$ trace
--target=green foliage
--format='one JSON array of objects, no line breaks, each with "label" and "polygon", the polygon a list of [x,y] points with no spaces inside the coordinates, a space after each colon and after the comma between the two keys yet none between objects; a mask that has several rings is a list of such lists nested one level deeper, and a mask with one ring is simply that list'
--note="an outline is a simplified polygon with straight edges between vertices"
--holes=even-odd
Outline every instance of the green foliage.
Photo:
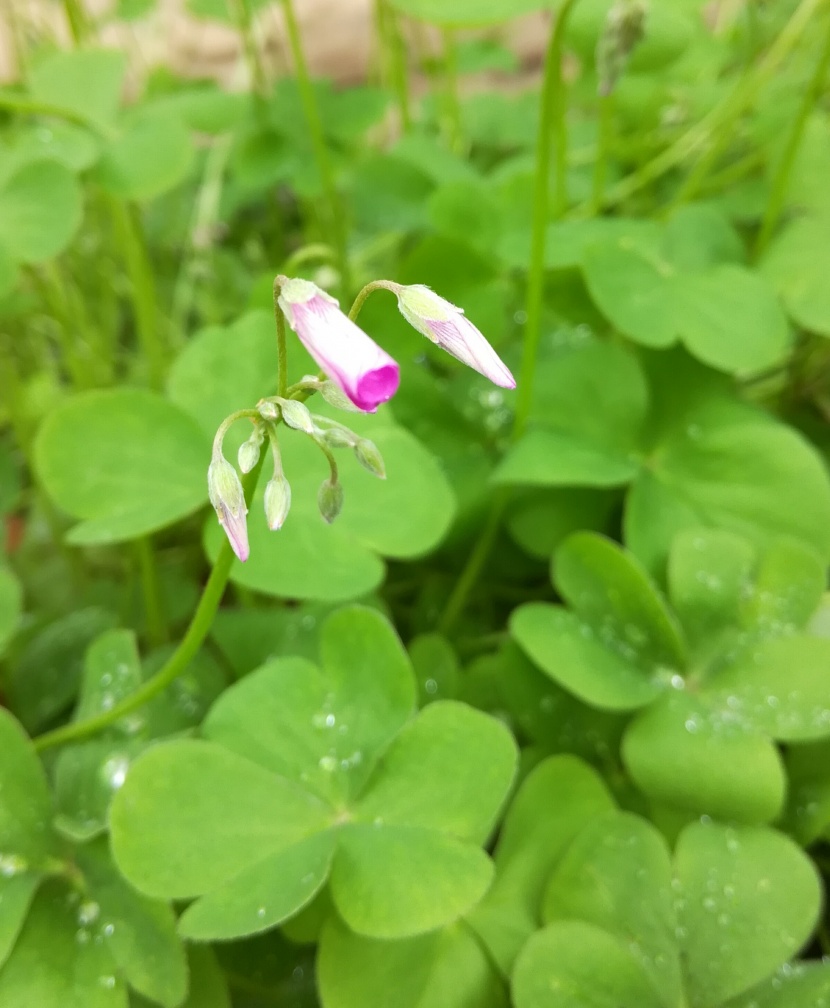
[{"label": "green foliage", "polygon": [[[377,0],[366,48],[376,55],[365,83],[310,77],[331,39],[303,37],[303,4],[232,0],[187,0],[189,15],[210,20],[240,58],[233,79],[198,80],[105,45],[156,24],[153,0],[123,0],[96,11],[65,2],[71,48],[17,4],[9,23],[20,77],[0,91],[0,1007],[45,1008],[822,1008],[830,1002],[826,881],[830,872],[830,506],[828,232],[830,19],[817,0],[709,4],[685,0]],[[371,415],[352,408],[381,354],[356,336],[326,295],[398,364],[400,387]],[[424,284],[452,303],[413,327],[395,306],[400,284]],[[287,278],[311,281],[309,302],[289,319],[274,299]],[[512,42],[540,30],[541,74]],[[228,460],[207,491],[212,450]],[[627,37],[643,6],[642,39]]]}]

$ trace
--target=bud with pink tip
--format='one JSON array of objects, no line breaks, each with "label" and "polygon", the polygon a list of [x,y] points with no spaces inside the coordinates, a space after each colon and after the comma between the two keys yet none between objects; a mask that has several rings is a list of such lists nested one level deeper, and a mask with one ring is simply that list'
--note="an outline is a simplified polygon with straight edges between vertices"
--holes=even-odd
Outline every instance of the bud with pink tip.
[{"label": "bud with pink tip", "polygon": [[374,412],[378,405],[390,399],[396,393],[399,383],[399,368],[397,363],[339,309],[337,301],[310,281],[302,279],[288,279],[282,282],[278,303],[290,325],[312,357],[330,379],[336,383],[352,403],[364,412]]},{"label": "bud with pink tip", "polygon": [[214,456],[208,471],[209,499],[226,534],[234,552],[241,561],[246,561],[249,555],[249,548],[246,519],[247,509],[243,489],[235,468],[220,454]]},{"label": "bud with pink tip", "polygon": [[397,296],[399,310],[406,320],[418,331],[462,362],[471,367],[499,386],[510,389],[515,388],[516,383],[511,373],[479,330],[464,314],[463,309],[459,308],[433,292],[429,287],[422,285],[389,285]]}]

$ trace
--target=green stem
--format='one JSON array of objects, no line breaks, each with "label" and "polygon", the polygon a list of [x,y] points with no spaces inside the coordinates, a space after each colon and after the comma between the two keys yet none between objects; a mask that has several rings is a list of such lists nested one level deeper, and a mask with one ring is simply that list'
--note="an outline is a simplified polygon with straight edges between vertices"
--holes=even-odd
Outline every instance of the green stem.
[{"label": "green stem", "polygon": [[160,333],[154,277],[142,229],[135,208],[116,198],[110,198],[109,203],[116,236],[121,246],[129,281],[137,336],[148,365],[151,385],[156,388],[162,387],[165,370],[165,348]]},{"label": "green stem", "polygon": [[345,217],[340,197],[336,185],[326,143],[322,120],[303,51],[298,25],[292,0],[282,0],[285,22],[302,104],[314,151],[315,158],[329,205],[330,222],[340,275],[341,293],[347,298],[350,294],[352,284],[347,250]]},{"label": "green stem", "polygon": [[241,36],[246,60],[251,78],[252,87],[256,96],[263,97],[267,94],[268,85],[258,46],[256,42],[253,19],[248,0],[233,0],[233,4],[237,23],[237,28]]},{"label": "green stem", "polygon": [[377,7],[380,42],[388,57],[389,74],[393,91],[396,96],[402,131],[406,133],[410,131],[412,123],[410,91],[407,56],[403,38],[400,29],[396,12],[392,9],[387,0],[377,0]]},{"label": "green stem", "polygon": [[613,94],[599,96],[597,132],[597,141],[594,166],[592,194],[592,212],[595,216],[600,213],[603,203],[608,170],[609,151],[612,139],[613,117]]},{"label": "green stem", "polygon": [[[783,61],[787,58],[815,14],[827,0],[803,0],[755,70],[744,76],[736,89],[728,95],[700,121],[683,134],[672,144],[634,172],[607,190],[603,205],[609,207],[620,203],[659,178],[709,143],[721,132],[731,135],[731,127],[735,120],[752,101],[758,92],[774,75]],[[591,211],[590,202],[578,208],[579,212]]]},{"label": "green stem", "polygon": [[368,283],[358,292],[350,309],[348,315],[350,320],[355,321],[369,295],[375,291],[383,289],[392,291],[394,294],[399,286],[391,281],[381,280],[376,280]]},{"label": "green stem", "polygon": [[439,632],[446,633],[452,628],[467,602],[468,597],[478,580],[490,553],[498,532],[506,505],[508,492],[506,488],[499,488],[495,493],[485,525],[450,595],[438,624]]},{"label": "green stem", "polygon": [[21,114],[57,118],[82,127],[102,138],[109,136],[107,132],[100,126],[87,118],[82,114],[55,104],[32,100],[13,94],[0,92],[0,109],[4,109]]},{"label": "green stem", "polygon": [[82,351],[84,330],[76,324],[73,307],[61,273],[54,261],[49,261],[41,266],[41,275],[34,274],[42,295],[52,316],[63,363],[75,389],[84,389],[90,385],[87,362]]},{"label": "green stem", "polygon": [[565,121],[561,64],[564,27],[575,0],[565,0],[555,20],[549,42],[545,61],[537,142],[533,208],[533,224],[526,299],[526,322],[514,427],[514,437],[520,437],[526,426],[532,401],[533,387],[541,330],[546,233],[549,221],[550,191],[551,136],[556,147],[557,185],[556,210],[561,209],[564,163],[566,154]]},{"label": "green stem", "polygon": [[828,18],[824,39],[815,71],[805,92],[796,118],[792,125],[784,150],[773,179],[771,190],[754,250],[755,256],[760,257],[766,248],[782,212],[786,198],[790,177],[810,114],[815,104],[822,95],[830,62],[830,18]]},{"label": "green stem", "polygon": [[463,149],[463,132],[458,82],[457,50],[454,30],[445,27],[442,31],[444,82],[445,86],[444,99],[446,114],[448,147],[457,154]]},{"label": "green stem", "polygon": [[278,395],[284,398],[288,396],[288,376],[286,324],[285,317],[278,303],[279,295],[283,276],[275,278],[273,289],[273,302],[277,333],[278,351]]},{"label": "green stem", "polygon": [[299,248],[287,258],[281,272],[288,277],[292,277],[298,268],[308,262],[317,260],[328,261],[336,257],[335,251],[328,245],[321,243],[310,243]]},{"label": "green stem", "polygon": [[88,24],[86,14],[81,3],[76,0],[63,0],[63,4],[64,10],[73,40],[76,46],[82,44],[88,31]]},{"label": "green stem", "polygon": [[136,540],[136,551],[140,573],[148,638],[152,646],[157,647],[167,643],[169,635],[161,594],[154,548],[150,536],[144,536]]},{"label": "green stem", "polygon": [[[34,741],[36,750],[41,751],[94,735],[147,703],[162,692],[184,672],[208,635],[226,587],[235,555],[228,540],[224,540],[195,612],[179,645],[163,667],[137,690],[108,710],[76,722],[68,724],[38,736]],[[246,502],[250,505],[265,456],[264,452],[254,469],[242,479]]]}]

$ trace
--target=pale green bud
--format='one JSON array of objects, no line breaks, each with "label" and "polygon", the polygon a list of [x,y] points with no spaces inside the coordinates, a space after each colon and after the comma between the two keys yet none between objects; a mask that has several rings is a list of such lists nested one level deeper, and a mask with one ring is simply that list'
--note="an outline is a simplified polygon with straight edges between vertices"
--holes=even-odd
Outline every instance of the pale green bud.
[{"label": "pale green bud", "polygon": [[258,462],[259,458],[261,445],[264,438],[264,430],[260,427],[256,427],[249,438],[240,446],[238,454],[238,464],[241,472],[246,473],[250,472]]},{"label": "pale green bud", "polygon": [[256,407],[261,417],[267,420],[273,420],[277,419],[279,415],[279,411],[275,403],[264,399],[258,402]]},{"label": "pale green bud", "polygon": [[264,494],[264,506],[267,523],[270,530],[279,530],[284,523],[290,510],[291,500],[291,487],[284,475],[280,474],[273,477],[266,486]]},{"label": "pale green bud", "polygon": [[321,485],[318,495],[318,505],[323,518],[328,524],[332,523],[342,510],[344,495],[342,485],[338,482],[334,483],[327,479]]},{"label": "pale green bud", "polygon": [[381,479],[385,479],[386,475],[384,462],[381,454],[375,443],[368,439],[360,439],[354,447],[355,456],[362,466],[374,475]]},{"label": "pale green bud", "polygon": [[245,561],[249,553],[246,519],[247,511],[243,489],[236,470],[222,455],[214,457],[209,467],[208,474],[209,499],[214,508],[234,551],[241,561]]},{"label": "pale green bud", "polygon": [[350,447],[356,444],[357,436],[353,432],[345,430],[341,428],[329,428],[324,431],[322,436],[327,446],[334,448],[345,447]]},{"label": "pale green bud", "polygon": [[299,400],[280,399],[279,404],[284,423],[289,427],[312,435],[316,433],[316,429],[308,408]]},{"label": "pale green bud", "polygon": [[646,7],[642,0],[617,0],[609,10],[603,30],[598,41],[596,53],[596,63],[599,82],[598,88],[600,96],[607,96],[611,94],[624,70],[632,52],[642,39],[645,32]]}]

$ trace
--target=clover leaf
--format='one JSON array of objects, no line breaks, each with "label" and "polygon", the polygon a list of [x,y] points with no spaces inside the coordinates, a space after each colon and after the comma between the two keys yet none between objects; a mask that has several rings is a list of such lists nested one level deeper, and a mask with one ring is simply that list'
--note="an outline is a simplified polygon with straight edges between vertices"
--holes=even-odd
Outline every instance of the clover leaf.
[{"label": "clover leaf", "polygon": [[52,801],[44,771],[27,737],[12,716],[0,710],[0,740],[4,756],[0,771],[0,892],[4,909],[0,922],[0,1002],[11,1004],[35,1003],[41,1008],[123,1005],[127,986],[168,1008],[179,1005],[187,992],[187,970],[183,948],[175,935],[173,911],[165,903],[147,899],[130,888],[119,875],[102,840],[72,849],[51,829]]},{"label": "clover leaf", "polygon": [[[180,919],[180,933],[200,940],[240,936],[269,928],[294,915],[328,882],[337,911],[354,931],[375,938],[403,937],[429,931],[459,917],[481,898],[491,881],[493,866],[481,849],[513,777],[516,755],[509,733],[493,719],[453,701],[435,702],[414,718],[415,681],[407,655],[385,618],[371,610],[355,607],[332,614],[321,629],[321,668],[297,657],[273,660],[224,693],[203,725],[204,740],[180,740],[158,744],[136,760],[110,809],[113,850],[120,869],[143,892],[195,900]],[[185,839],[194,834],[204,838],[196,850]]]},{"label": "clover leaf", "polygon": [[676,537],[669,565],[671,607],[633,556],[595,533],[575,533],[560,547],[554,559],[554,583],[570,607],[528,602],[514,611],[509,625],[514,639],[540,669],[586,704],[608,711],[641,711],[626,729],[622,748],[624,761],[636,783],[650,798],[694,811],[749,822],[766,822],[779,813],[784,797],[784,770],[773,740],[806,741],[830,736],[826,670],[830,663],[830,641],[802,631],[821,598],[823,575],[820,560],[795,541],[780,541],[762,553],[735,536],[700,529]]},{"label": "clover leaf", "polygon": [[820,903],[820,882],[808,858],[780,833],[764,828],[730,828],[712,824],[693,824],[680,833],[673,859],[663,837],[648,823],[628,813],[609,813],[584,828],[555,868],[545,891],[543,914],[548,926],[534,935],[523,949],[512,977],[516,1008],[542,1008],[584,1004],[587,998],[602,1008],[623,1002],[657,1007],[683,1003],[698,1008],[714,1008],[769,980],[804,945],[816,924]]},{"label": "clover leaf", "polygon": [[587,342],[540,363],[529,429],[508,451],[494,474],[498,483],[530,487],[626,487],[624,541],[654,574],[661,576],[671,540],[680,529],[707,526],[734,532],[762,544],[787,535],[830,557],[830,481],[819,455],[796,431],[739,400],[723,377],[693,362],[681,351],[634,355],[614,344]]}]

